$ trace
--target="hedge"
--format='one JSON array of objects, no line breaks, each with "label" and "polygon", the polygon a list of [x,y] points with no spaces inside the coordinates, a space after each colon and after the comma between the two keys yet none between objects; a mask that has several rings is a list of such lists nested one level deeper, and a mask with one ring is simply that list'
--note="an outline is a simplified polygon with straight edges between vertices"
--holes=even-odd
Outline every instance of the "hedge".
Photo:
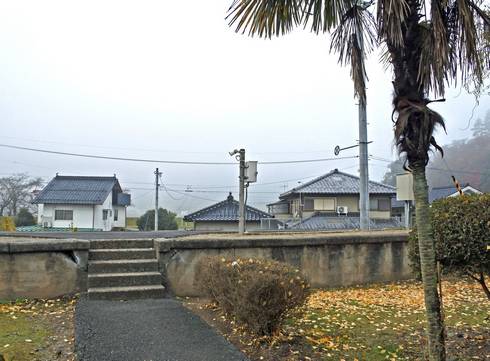
[{"label": "hedge", "polygon": [[[466,275],[480,282],[488,297],[490,298],[485,282],[485,276],[490,276],[490,251],[486,249],[490,244],[490,194],[482,194],[480,195],[466,195],[446,198],[433,202],[431,208],[431,221],[433,228],[437,258],[446,272],[455,272]],[[420,267],[418,253],[418,245],[416,233],[416,228],[411,233],[409,240],[410,244],[410,258],[415,274],[420,278]]]},{"label": "hedge", "polygon": [[11,232],[16,231],[16,226],[13,217],[0,217],[0,231],[6,231]]},{"label": "hedge", "polygon": [[202,260],[198,265],[196,280],[198,288],[213,300],[227,313],[246,326],[249,330],[258,335],[270,335],[274,333],[288,314],[298,309],[306,300],[308,286],[305,280],[300,276],[299,271],[283,263],[268,260],[250,259],[246,260],[242,259],[231,260],[219,257],[209,257]]}]

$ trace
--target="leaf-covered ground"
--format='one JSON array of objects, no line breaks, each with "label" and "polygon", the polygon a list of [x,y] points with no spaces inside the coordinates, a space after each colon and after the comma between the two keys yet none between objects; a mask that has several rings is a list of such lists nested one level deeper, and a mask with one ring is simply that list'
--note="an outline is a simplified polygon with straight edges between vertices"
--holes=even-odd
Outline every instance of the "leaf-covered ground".
[{"label": "leaf-covered ground", "polygon": [[[253,360],[426,360],[427,347],[424,332],[425,319],[422,288],[419,282],[403,282],[394,284],[315,291],[310,295],[303,316],[288,319],[279,334],[270,339],[256,339],[221,313],[218,309],[207,306],[201,301],[189,300],[189,306],[219,330],[249,356]],[[477,283],[464,280],[449,280],[443,282],[444,315],[447,327],[447,338],[448,360],[490,360],[490,303]]]},{"label": "leaf-covered ground", "polygon": [[54,300],[23,300],[15,302],[0,302],[0,353],[6,361],[53,361],[57,360],[70,361],[75,360],[73,350],[74,331],[73,326],[73,313],[76,300],[71,298],[63,298]]}]

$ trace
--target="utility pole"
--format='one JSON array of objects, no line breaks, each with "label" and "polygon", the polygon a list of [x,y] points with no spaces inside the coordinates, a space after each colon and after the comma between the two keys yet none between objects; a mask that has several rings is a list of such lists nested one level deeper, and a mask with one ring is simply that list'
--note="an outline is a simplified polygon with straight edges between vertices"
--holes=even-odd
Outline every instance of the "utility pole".
[{"label": "utility pole", "polygon": [[368,152],[367,129],[366,101],[362,99],[359,99],[359,153],[360,175],[360,230],[369,230],[369,189]]},{"label": "utility pole", "polygon": [[246,174],[245,149],[241,148],[243,149],[238,150],[236,149],[229,153],[230,156],[234,156],[239,162],[239,212],[238,217],[239,215],[239,220],[238,231],[240,235],[243,235],[245,231],[245,186]]},{"label": "utility pole", "polygon": [[239,180],[239,235],[243,235],[245,231],[245,149],[239,149],[239,165],[240,169]]},{"label": "utility pole", "polygon": [[154,173],[155,175],[155,209],[154,224],[155,222],[154,229],[156,231],[158,231],[158,211],[159,205],[158,207],[159,197],[159,177],[160,177],[162,173],[161,172],[160,173],[158,168],[157,167]]}]

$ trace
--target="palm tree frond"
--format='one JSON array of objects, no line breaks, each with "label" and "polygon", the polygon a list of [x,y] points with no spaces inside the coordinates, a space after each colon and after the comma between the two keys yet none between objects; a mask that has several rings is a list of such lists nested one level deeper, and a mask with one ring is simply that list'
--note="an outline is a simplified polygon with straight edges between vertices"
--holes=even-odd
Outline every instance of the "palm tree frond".
[{"label": "palm tree frond", "polygon": [[305,27],[307,27],[309,23],[312,31],[316,33],[326,32],[339,23],[346,11],[352,4],[357,2],[354,0],[303,0],[304,5],[303,8],[303,22]]},{"label": "palm tree frond", "polygon": [[374,18],[367,8],[367,7],[355,4],[344,14],[338,26],[332,34],[332,42],[329,51],[333,50],[339,54],[339,62],[343,65],[351,64],[351,76],[353,80],[355,96],[364,101],[367,97],[365,92],[367,77],[365,66],[365,62],[366,54],[371,52],[376,42],[376,36],[375,31],[376,27]]},{"label": "palm tree frond", "polygon": [[398,111],[398,116],[394,126],[395,140],[399,153],[406,155],[406,165],[415,166],[427,165],[429,161],[429,151],[433,148],[443,154],[442,148],[437,143],[433,135],[435,128],[440,125],[445,131],[445,124],[442,116],[428,107],[429,100],[425,100],[421,102],[414,101],[404,97],[400,97],[396,99],[395,109]]},{"label": "palm tree frond", "polygon": [[256,35],[263,37],[271,38],[273,35],[277,36],[282,35],[292,30],[292,28],[300,23],[302,18],[302,3],[306,0],[234,0],[228,11],[227,18],[230,26],[236,25],[236,31],[248,32],[250,36]]},{"label": "palm tree frond", "polygon": [[[446,77],[446,73],[450,71],[449,66],[449,41],[445,15],[443,10],[445,5],[447,4],[447,0],[431,0],[431,24],[430,28],[431,32],[426,34],[423,39],[424,43],[422,47],[422,55],[421,59],[424,57],[424,53],[430,53],[432,55],[426,64],[430,64],[432,69],[432,81],[426,78],[426,81],[422,82],[427,92],[431,88],[425,84],[431,84],[433,87],[436,95],[444,95],[444,81]],[[421,73],[421,69],[425,65],[421,62],[419,69],[419,74]]]},{"label": "palm tree frond", "polygon": [[400,47],[403,43],[403,36],[402,27],[409,12],[409,6],[406,0],[378,0],[377,5],[377,13],[378,31],[379,37],[386,40],[395,46]]},{"label": "palm tree frond", "polygon": [[473,83],[476,89],[482,88],[485,75],[485,71],[490,65],[490,50],[489,42],[485,35],[490,26],[490,18],[486,12],[479,8],[475,2],[470,0],[448,0],[445,10],[446,25],[448,34],[449,43],[449,54],[447,71],[455,82],[459,76],[463,84]]}]

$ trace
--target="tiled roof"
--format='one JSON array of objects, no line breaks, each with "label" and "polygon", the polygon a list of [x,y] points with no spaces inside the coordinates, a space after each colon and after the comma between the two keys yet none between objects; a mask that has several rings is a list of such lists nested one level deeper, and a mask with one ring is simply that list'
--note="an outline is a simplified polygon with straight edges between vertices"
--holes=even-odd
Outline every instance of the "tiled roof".
[{"label": "tiled roof", "polygon": [[106,199],[116,185],[120,188],[117,178],[115,177],[77,176],[57,176],[48,183],[48,184],[36,197],[33,202],[36,204],[102,204]]},{"label": "tiled roof", "polygon": [[[239,217],[239,202],[235,200],[231,194],[225,200],[185,216],[183,220],[187,221],[238,221]],[[272,218],[273,216],[260,210],[247,205],[246,207],[245,214],[246,221],[259,221],[263,218]]]},{"label": "tiled roof", "polygon": [[396,197],[392,197],[394,198],[391,198],[391,207],[394,208],[404,208],[405,206],[405,201],[397,200]]},{"label": "tiled roof", "polygon": [[[339,171],[336,168],[335,170],[292,189],[280,195],[280,199],[288,196],[288,195],[301,193],[306,194],[359,194],[360,190],[360,181],[359,177]],[[396,188],[388,185],[372,181],[369,181],[369,194],[396,194]]]},{"label": "tiled roof", "polygon": [[[360,229],[360,222],[359,217],[351,216],[336,216],[317,214],[302,221],[294,225],[290,226],[290,229],[314,231],[319,230],[337,230],[356,229]],[[397,219],[393,217],[389,219],[370,219],[370,229],[400,228],[404,225]]]},{"label": "tiled roof", "polygon": [[436,200],[438,199],[445,198],[453,194],[457,191],[454,185],[450,185],[452,186],[442,187],[436,187],[432,188],[429,192],[429,203],[431,203]]},{"label": "tiled roof", "polygon": [[[443,187],[436,187],[432,188],[429,192],[429,204],[436,200],[449,197],[449,196],[454,195],[458,192],[454,185],[451,185]],[[476,193],[481,194],[481,191],[473,187],[468,183],[461,186],[462,190],[464,194],[472,194]]]}]

